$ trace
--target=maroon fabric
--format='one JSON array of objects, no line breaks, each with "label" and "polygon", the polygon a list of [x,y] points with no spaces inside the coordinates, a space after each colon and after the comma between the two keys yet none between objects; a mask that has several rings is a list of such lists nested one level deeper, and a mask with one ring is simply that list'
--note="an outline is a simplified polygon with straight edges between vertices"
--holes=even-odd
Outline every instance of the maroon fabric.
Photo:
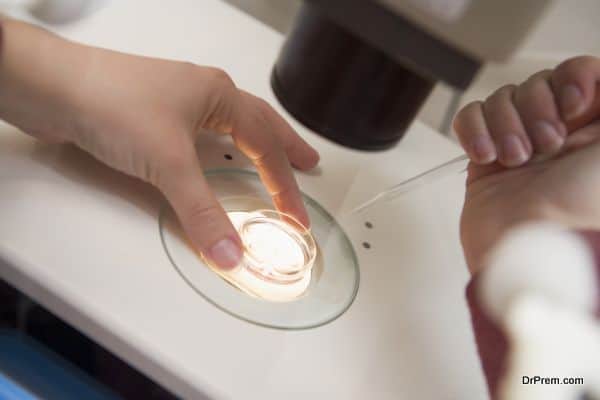
[{"label": "maroon fabric", "polygon": [[2,17],[0,14],[0,61],[2,57],[4,39],[3,36],[3,24]]},{"label": "maroon fabric", "polygon": [[[600,235],[600,231],[582,231],[580,233],[588,243],[594,255],[595,260],[596,272],[596,279],[597,287],[600,289]],[[596,302],[596,307],[595,314],[596,318],[600,318],[600,290],[599,291],[599,297]]]},{"label": "maroon fabric", "polygon": [[472,325],[480,359],[482,367],[487,383],[489,393],[491,399],[496,399],[496,395],[499,382],[504,373],[506,367],[508,346],[507,338],[496,323],[492,321],[482,309],[476,294],[476,289],[478,280],[475,276],[469,283],[466,290],[466,297],[471,316]]},{"label": "maroon fabric", "polygon": [[[497,399],[497,393],[498,385],[505,371],[507,359],[508,345],[507,338],[498,325],[493,322],[486,314],[481,307],[476,295],[476,290],[478,282],[477,275],[469,283],[466,290],[466,295],[471,317],[474,334],[482,367],[486,380],[491,399]],[[584,231],[580,233],[589,244],[595,258],[596,272],[596,281],[599,289],[600,287],[600,231]],[[597,300],[596,317],[600,318],[600,292]]]}]

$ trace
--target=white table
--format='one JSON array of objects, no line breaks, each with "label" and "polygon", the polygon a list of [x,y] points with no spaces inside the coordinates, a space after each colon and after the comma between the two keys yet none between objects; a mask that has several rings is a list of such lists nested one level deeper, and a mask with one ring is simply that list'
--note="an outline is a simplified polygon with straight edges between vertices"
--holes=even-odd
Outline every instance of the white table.
[{"label": "white table", "polygon": [[[358,219],[340,219],[354,246],[361,266],[361,286],[353,306],[335,322],[313,330],[287,332],[258,327],[229,316],[202,299],[175,272],[163,250],[158,233],[157,217],[162,198],[151,187],[111,171],[75,149],[39,144],[9,126],[0,127],[0,276],[178,395],[185,398],[284,399],[482,399],[485,395],[463,293],[467,275],[458,240],[458,223],[465,177],[455,176],[409,194],[393,203],[369,211]],[[72,39],[125,51],[218,66],[228,71],[239,86],[265,98],[278,107],[267,80],[283,38],[279,34],[218,0],[132,1],[114,1],[89,18],[58,32]],[[297,174],[301,187],[334,215],[349,209],[371,193],[461,153],[456,146],[417,121],[398,147],[384,153],[363,153],[345,149],[324,140],[293,121],[300,133],[322,153],[320,173]],[[248,166],[241,155],[225,140],[208,138],[199,144],[202,161],[209,166]],[[233,162],[223,159],[225,151],[234,155]],[[363,227],[366,219],[374,224],[373,230]],[[371,249],[363,249],[362,241],[371,243]]]}]

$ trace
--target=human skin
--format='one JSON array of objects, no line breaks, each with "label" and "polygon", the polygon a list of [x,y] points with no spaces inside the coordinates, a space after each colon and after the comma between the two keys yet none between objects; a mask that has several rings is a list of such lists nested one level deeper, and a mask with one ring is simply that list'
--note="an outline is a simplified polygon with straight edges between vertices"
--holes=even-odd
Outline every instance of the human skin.
[{"label": "human skin", "polygon": [[565,61],[554,69],[540,71],[519,85],[509,84],[501,87],[484,100],[471,102],[458,113],[454,126],[463,147],[474,163],[481,164],[490,164],[496,162],[505,167],[516,167],[524,164],[536,154],[554,154],[564,145],[568,132],[566,124],[570,121],[581,116],[591,106],[596,94],[596,86],[600,73],[600,59],[588,56],[582,56]]},{"label": "human skin", "polygon": [[511,228],[524,223],[536,221],[551,221],[559,223],[567,228],[600,231],[600,141],[600,123],[594,123],[574,132],[568,139],[562,155],[545,161],[529,164],[517,169],[503,169],[488,173],[483,167],[472,164],[469,169],[469,180],[461,220],[461,239],[466,260],[471,272],[475,274],[486,265],[486,256],[497,241]]},{"label": "human skin", "polygon": [[[580,57],[566,61],[553,70],[541,71],[520,85],[508,85],[501,88],[484,101],[471,103],[461,110],[457,116],[454,125],[463,146],[471,158],[465,201],[461,221],[461,238],[467,263],[471,272],[476,274],[485,264],[485,256],[506,231],[519,224],[534,221],[552,221],[574,229],[600,230],[600,142],[600,124],[595,122],[600,115],[600,96],[597,83],[600,76],[600,60],[592,57]],[[501,146],[505,138],[510,135],[517,136],[523,135],[534,145],[524,164],[503,162],[500,149],[492,150],[493,157],[482,157],[476,145],[482,137],[488,136]],[[560,141],[539,141],[539,131],[525,128],[547,123],[556,126]],[[578,93],[578,101],[574,101],[574,92]]]},{"label": "human skin", "polygon": [[308,227],[309,221],[291,165],[304,171],[318,164],[319,156],[265,101],[237,88],[231,78],[220,69],[179,62],[130,55],[71,42],[32,25],[0,16],[0,118],[41,140],[75,145],[109,166],[154,185],[161,191],[173,207],[193,245],[213,263],[221,268],[233,268],[239,261],[243,252],[240,238],[206,182],[195,148],[197,135],[218,133],[230,135],[236,145],[255,165],[277,208],[292,215]]}]

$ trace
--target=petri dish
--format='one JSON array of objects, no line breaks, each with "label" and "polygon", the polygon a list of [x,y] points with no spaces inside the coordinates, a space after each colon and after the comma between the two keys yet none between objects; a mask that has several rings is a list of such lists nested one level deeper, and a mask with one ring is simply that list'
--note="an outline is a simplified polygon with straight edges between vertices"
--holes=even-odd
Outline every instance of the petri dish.
[{"label": "petri dish", "polygon": [[[205,172],[206,179],[245,242],[246,250],[243,258],[257,268],[252,269],[242,265],[238,266],[235,273],[245,275],[245,283],[212,268],[190,245],[171,207],[166,203],[162,206],[159,218],[159,231],[165,251],[175,270],[196,293],[221,310],[234,317],[257,325],[277,329],[294,330],[314,328],[335,320],[349,308],[357,294],[360,278],[358,262],[350,240],[332,216],[312,198],[302,194],[311,222],[311,227],[308,231],[292,218],[276,211],[257,173],[239,169],[219,169]],[[279,240],[247,242],[244,235],[249,232],[275,234],[279,235]],[[272,265],[268,270],[275,271],[277,275],[268,275],[260,265]]]},{"label": "petri dish", "polygon": [[271,301],[293,301],[303,295],[309,287],[317,258],[317,246],[311,232],[293,217],[275,210],[264,209],[256,210],[240,210],[244,203],[242,198],[240,203],[234,207],[236,211],[227,211],[228,216],[237,230],[244,244],[244,252],[242,260],[236,269],[226,270],[214,268],[207,261],[206,263],[213,271],[235,287],[249,295]]}]

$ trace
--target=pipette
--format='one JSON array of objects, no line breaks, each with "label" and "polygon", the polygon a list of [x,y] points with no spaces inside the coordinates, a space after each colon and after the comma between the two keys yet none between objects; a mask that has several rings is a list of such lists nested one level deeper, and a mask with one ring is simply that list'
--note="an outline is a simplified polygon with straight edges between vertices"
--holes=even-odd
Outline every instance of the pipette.
[{"label": "pipette", "polygon": [[365,202],[353,209],[350,214],[358,213],[363,211],[382,201],[391,201],[400,195],[425,184],[433,182],[440,178],[456,173],[460,173],[466,170],[469,160],[466,154],[455,158],[397,184],[377,194]]},{"label": "pipette", "polygon": [[[469,161],[468,157],[466,154],[450,160],[442,164],[415,176],[385,190],[353,209],[349,214],[355,214],[363,211],[382,201],[389,201],[394,199],[398,196],[424,184],[430,183],[438,179],[454,173],[460,173],[465,171]],[[584,113],[573,120],[567,121],[566,126],[568,132],[573,132],[598,119],[600,112],[600,95],[596,95],[592,103]],[[553,153],[544,155],[535,155],[530,162],[536,163],[545,161],[553,157]],[[600,82],[596,86],[596,93],[600,93]]]}]

